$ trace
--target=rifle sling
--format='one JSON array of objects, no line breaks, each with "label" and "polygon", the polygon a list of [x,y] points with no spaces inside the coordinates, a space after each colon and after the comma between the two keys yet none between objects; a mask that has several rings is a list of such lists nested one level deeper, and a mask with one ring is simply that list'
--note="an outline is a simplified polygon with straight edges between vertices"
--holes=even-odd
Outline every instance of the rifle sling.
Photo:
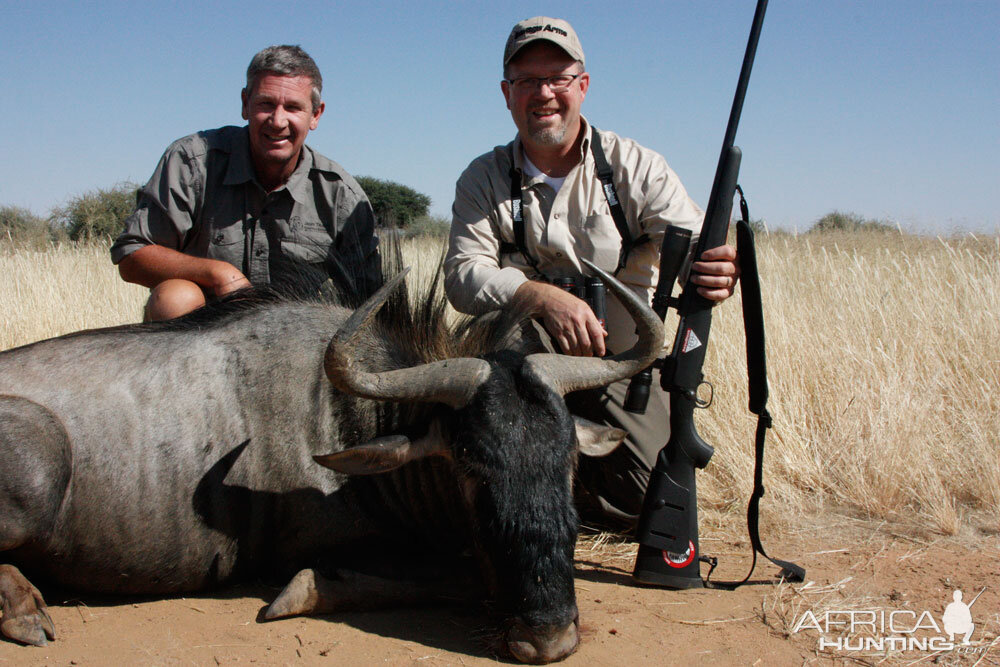
[{"label": "rifle sling", "polygon": [[804,581],[805,571],[800,565],[768,556],[763,548],[759,534],[759,503],[765,492],[763,481],[763,462],[766,431],[772,424],[772,420],[766,408],[768,389],[766,374],[766,357],[761,292],[753,235],[749,222],[748,208],[742,189],[736,186],[740,197],[741,220],[737,224],[737,253],[741,264],[742,301],[746,346],[749,398],[749,410],[758,416],[755,438],[755,454],[754,487],[747,509],[747,521],[749,535],[753,549],[753,559],[749,571],[744,579],[738,582],[710,582],[711,569],[705,581],[705,587],[732,590],[748,581],[754,570],[758,552],[783,570],[781,575],[789,581]]}]

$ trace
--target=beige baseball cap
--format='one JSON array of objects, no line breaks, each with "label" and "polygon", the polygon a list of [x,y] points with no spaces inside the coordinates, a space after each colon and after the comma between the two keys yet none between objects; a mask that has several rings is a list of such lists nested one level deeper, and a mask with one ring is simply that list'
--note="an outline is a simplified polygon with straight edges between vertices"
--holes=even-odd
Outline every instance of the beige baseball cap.
[{"label": "beige baseball cap", "polygon": [[575,60],[585,63],[583,50],[579,40],[572,26],[566,20],[540,16],[521,21],[514,26],[508,38],[504,53],[503,63],[505,67],[521,48],[536,40],[547,40],[557,45]]}]

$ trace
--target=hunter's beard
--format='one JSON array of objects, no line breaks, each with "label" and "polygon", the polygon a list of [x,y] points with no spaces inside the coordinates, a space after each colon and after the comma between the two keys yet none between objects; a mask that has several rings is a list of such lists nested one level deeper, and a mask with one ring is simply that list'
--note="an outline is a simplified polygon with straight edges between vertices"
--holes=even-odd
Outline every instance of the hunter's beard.
[{"label": "hunter's beard", "polygon": [[553,146],[561,144],[565,138],[568,128],[565,123],[561,123],[559,126],[534,129],[528,133],[530,137],[537,145]]}]

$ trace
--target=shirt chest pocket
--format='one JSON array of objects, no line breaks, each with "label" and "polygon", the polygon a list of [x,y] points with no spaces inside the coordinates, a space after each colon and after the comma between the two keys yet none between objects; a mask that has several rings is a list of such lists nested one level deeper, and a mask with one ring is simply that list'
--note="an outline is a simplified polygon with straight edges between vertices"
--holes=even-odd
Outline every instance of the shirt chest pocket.
[{"label": "shirt chest pocket", "polygon": [[242,224],[234,224],[211,229],[206,255],[210,258],[225,261],[237,267],[241,267],[243,263],[244,245],[245,236]]},{"label": "shirt chest pocket", "polygon": [[325,261],[331,252],[333,244],[333,239],[325,227],[318,220],[293,220],[288,235],[280,241],[283,254],[297,261],[309,264],[316,264]]},{"label": "shirt chest pocket", "polygon": [[621,245],[621,237],[610,214],[592,214],[585,219],[580,237],[575,241],[580,249],[580,256],[589,259],[604,270],[613,271],[617,266]]}]

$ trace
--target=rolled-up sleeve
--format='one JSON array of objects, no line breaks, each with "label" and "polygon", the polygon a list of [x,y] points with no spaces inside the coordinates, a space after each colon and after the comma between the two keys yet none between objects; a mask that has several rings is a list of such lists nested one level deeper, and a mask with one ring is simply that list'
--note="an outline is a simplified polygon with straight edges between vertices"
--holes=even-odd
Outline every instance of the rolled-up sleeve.
[{"label": "rolled-up sleeve", "polygon": [[510,202],[497,202],[494,190],[489,184],[489,178],[480,161],[476,161],[458,179],[453,207],[448,251],[445,262],[445,289],[449,300],[457,310],[471,314],[480,314],[502,308],[510,301],[520,285],[529,280],[519,268],[500,266],[501,214],[499,207]]},{"label": "rolled-up sleeve", "polygon": [[143,247],[156,244],[180,251],[184,246],[184,241],[198,215],[199,190],[202,186],[204,175],[200,173],[196,160],[177,142],[166,150],[148,183],[137,193],[136,209],[126,220],[124,229],[111,247],[112,262],[117,265],[122,259]]}]

